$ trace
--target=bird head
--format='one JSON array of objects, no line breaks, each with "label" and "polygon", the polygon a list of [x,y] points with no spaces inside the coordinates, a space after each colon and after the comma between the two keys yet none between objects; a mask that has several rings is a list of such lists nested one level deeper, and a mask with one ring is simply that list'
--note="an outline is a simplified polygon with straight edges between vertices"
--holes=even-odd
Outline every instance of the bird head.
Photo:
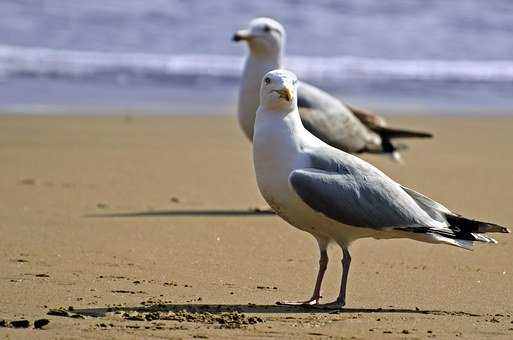
[{"label": "bird head", "polygon": [[271,110],[280,110],[290,108],[297,106],[297,84],[298,80],[295,74],[289,71],[281,69],[277,69],[266,73],[262,80],[260,94],[260,104],[263,108]]},{"label": "bird head", "polygon": [[243,41],[247,42],[252,54],[261,54],[266,55],[281,54],[285,41],[285,31],[282,25],[273,19],[263,17],[261,18],[257,18],[251,21],[248,28],[237,31],[231,39],[236,42]]}]

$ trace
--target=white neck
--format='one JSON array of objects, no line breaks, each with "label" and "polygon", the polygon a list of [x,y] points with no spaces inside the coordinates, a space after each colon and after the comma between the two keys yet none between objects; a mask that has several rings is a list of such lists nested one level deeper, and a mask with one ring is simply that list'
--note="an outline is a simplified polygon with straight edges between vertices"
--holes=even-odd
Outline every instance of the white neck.
[{"label": "white neck", "polygon": [[303,144],[301,138],[305,129],[302,123],[297,109],[292,108],[287,112],[281,113],[273,111],[268,111],[260,106],[256,114],[255,129],[253,139],[253,144],[254,156],[262,161],[268,160],[277,157],[282,158],[284,155],[294,157],[301,148]]},{"label": "white neck", "polygon": [[263,54],[254,55],[250,54],[246,60],[242,76],[242,80],[239,93],[238,112],[238,119],[241,127],[248,139],[253,140],[253,133],[255,121],[256,111],[259,105],[259,95],[261,82],[264,75],[271,70],[282,68],[282,55],[281,53],[274,55],[261,55]]}]

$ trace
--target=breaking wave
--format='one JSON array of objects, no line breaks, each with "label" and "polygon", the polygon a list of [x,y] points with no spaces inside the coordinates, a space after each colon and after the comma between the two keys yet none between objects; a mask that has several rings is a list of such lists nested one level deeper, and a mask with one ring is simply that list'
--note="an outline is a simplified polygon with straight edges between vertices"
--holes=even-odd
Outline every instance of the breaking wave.
[{"label": "breaking wave", "polygon": [[[171,82],[188,77],[198,78],[207,77],[222,80],[236,80],[240,75],[244,57],[229,55],[176,55],[63,50],[0,45],[0,77],[6,80],[19,77],[30,78],[60,78],[81,81],[126,82],[130,83],[139,81],[152,82]],[[287,59],[289,67],[303,78],[315,81],[343,82],[348,79],[391,80],[466,82],[513,82],[513,61],[499,60],[404,60],[378,59],[349,56],[323,57],[292,56]]]}]

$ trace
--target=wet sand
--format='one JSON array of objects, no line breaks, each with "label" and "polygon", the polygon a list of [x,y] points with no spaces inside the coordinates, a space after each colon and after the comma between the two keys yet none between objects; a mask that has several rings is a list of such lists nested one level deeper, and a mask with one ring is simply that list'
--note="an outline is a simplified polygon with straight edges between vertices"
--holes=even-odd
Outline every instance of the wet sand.
[{"label": "wet sand", "polygon": [[[338,312],[276,306],[275,301],[308,298],[313,288],[318,260],[317,246],[312,237],[287,225],[276,216],[254,213],[254,208],[266,205],[258,194],[252,168],[250,145],[241,134],[234,117],[162,117],[0,116],[0,321],[29,320],[29,328],[0,328],[0,336],[12,338],[303,338],[466,338],[513,338],[513,240],[510,235],[496,235],[498,246],[479,245],[473,253],[447,246],[422,244],[411,241],[386,241],[360,240],[353,246],[347,308]],[[434,132],[435,140],[409,141],[410,149],[403,154],[405,165],[399,165],[382,156],[365,157],[396,180],[426,194],[465,215],[509,226],[513,226],[513,117],[389,117],[390,125]],[[332,249],[323,293],[327,302],[336,297],[340,272],[340,250]],[[34,320],[49,319],[41,331],[33,328]]]}]

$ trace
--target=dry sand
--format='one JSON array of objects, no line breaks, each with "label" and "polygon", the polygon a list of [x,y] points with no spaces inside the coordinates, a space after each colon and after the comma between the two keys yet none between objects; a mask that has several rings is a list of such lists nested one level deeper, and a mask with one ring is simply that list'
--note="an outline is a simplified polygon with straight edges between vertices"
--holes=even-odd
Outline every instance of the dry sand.
[{"label": "dry sand", "polygon": [[[486,337],[513,338],[513,238],[497,234],[498,246],[478,246],[474,253],[446,246],[422,244],[411,241],[388,241],[360,240],[352,247],[353,263],[349,280],[347,309],[335,313],[274,305],[277,300],[307,298],[311,293],[317,269],[318,251],[314,238],[287,225],[276,216],[252,214],[250,208],[265,205],[257,190],[252,169],[250,144],[244,139],[233,117],[62,117],[0,116],[0,320],[47,319],[51,322],[41,330],[0,328],[0,337],[19,338],[270,338],[451,338],[480,339]],[[366,157],[391,177],[434,198],[465,215],[513,226],[513,118],[389,117],[391,125],[434,131],[435,140],[409,142],[411,149],[404,154],[406,165],[398,165],[381,156]],[[333,249],[323,292],[327,301],[336,297],[340,272],[339,250]],[[56,308],[63,316],[46,314]]]}]

